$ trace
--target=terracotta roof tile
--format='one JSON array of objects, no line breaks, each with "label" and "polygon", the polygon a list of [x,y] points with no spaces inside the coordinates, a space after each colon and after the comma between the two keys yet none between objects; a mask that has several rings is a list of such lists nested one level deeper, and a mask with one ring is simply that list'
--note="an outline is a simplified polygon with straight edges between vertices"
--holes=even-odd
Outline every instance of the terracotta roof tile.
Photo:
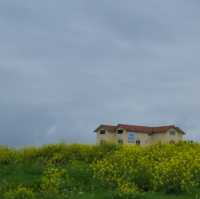
[{"label": "terracotta roof tile", "polygon": [[175,126],[174,125],[164,126],[154,127],[144,126],[132,125],[120,124],[116,127],[119,128],[121,128],[127,130],[127,131],[138,132],[151,134],[154,133],[161,133],[165,132],[171,128],[175,128]]},{"label": "terracotta roof tile", "polygon": [[114,132],[118,129],[124,129],[130,132],[146,133],[149,134],[164,133],[170,129],[171,128],[173,128],[179,131],[180,133],[185,134],[182,130],[174,125],[161,126],[155,127],[143,126],[135,125],[121,124],[115,125],[117,126],[111,125],[105,125],[103,124],[99,126],[95,131],[96,132],[100,129],[102,128],[110,131]]}]

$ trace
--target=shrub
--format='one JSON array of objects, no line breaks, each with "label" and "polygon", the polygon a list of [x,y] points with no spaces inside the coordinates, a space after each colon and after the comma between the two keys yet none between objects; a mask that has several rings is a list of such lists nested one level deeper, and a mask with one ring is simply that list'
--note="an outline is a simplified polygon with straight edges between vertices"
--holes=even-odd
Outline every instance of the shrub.
[{"label": "shrub", "polygon": [[7,147],[2,147],[4,146],[0,147],[0,165],[4,164],[5,165],[12,163],[15,163],[18,159],[16,151],[11,149]]},{"label": "shrub", "polygon": [[42,179],[41,185],[42,191],[46,192],[47,190],[51,193],[69,192],[66,189],[66,183],[69,182],[69,177],[66,171],[67,170],[61,169],[63,168],[58,168],[50,167],[45,171],[43,176]]},{"label": "shrub", "polygon": [[34,194],[31,189],[19,186],[17,189],[13,190],[11,190],[5,193],[4,195],[4,199],[36,199],[35,195]]},{"label": "shrub", "polygon": [[153,177],[154,190],[158,191],[162,190],[168,193],[191,192],[199,186],[200,166],[200,159],[196,153],[197,151],[192,148],[187,148],[187,150],[181,151],[176,150],[176,154],[169,159],[168,160],[164,160],[158,164],[154,166],[154,179]]},{"label": "shrub", "polygon": [[94,180],[92,171],[88,164],[84,163],[84,162],[72,160],[70,163],[66,168],[67,172],[68,172],[69,178],[70,183],[66,186],[68,186],[70,190],[76,190],[76,192],[92,192],[101,188],[102,188],[101,184],[96,180]]},{"label": "shrub", "polygon": [[138,192],[138,190],[144,188],[145,190],[148,185],[151,173],[149,171],[148,162],[143,158],[144,150],[143,148],[136,146],[124,146],[121,150],[117,151],[112,155],[109,157],[99,161],[98,162],[93,164],[92,169],[93,167],[94,177],[98,179],[99,179],[104,183],[108,184],[110,187],[114,187],[118,189],[119,191],[124,192],[130,193],[134,192]]},{"label": "shrub", "polygon": [[163,191],[169,193],[191,192],[196,188],[200,187],[200,160],[199,156],[200,152],[200,144],[184,143],[179,143],[174,145],[160,145],[160,144],[149,147],[144,148],[136,146],[124,146],[119,150],[114,152],[108,157],[98,161],[92,164],[93,173],[95,178],[100,180],[111,188],[116,188],[119,192],[124,193],[128,193],[142,191]]},{"label": "shrub", "polygon": [[145,199],[146,198],[143,194],[139,193],[125,193],[115,192],[117,193],[113,194],[112,199]]},{"label": "shrub", "polygon": [[[103,190],[115,190],[120,198],[142,197],[143,195],[137,193],[151,191],[173,193],[177,193],[186,192],[191,193],[200,188],[200,144],[195,143],[179,142],[181,143],[170,145],[163,145],[159,144],[147,147],[123,145],[114,145],[104,144],[96,146],[90,145],[78,145],[80,144],[70,145],[62,144],[48,145],[38,148],[32,147],[16,150],[5,147],[0,147],[0,198],[7,197],[14,197],[13,195],[21,194],[26,189],[30,196],[34,195],[32,191],[24,187],[29,187],[42,198],[50,199],[51,198],[71,198],[74,193],[93,192]],[[24,186],[18,187],[19,183]]]}]

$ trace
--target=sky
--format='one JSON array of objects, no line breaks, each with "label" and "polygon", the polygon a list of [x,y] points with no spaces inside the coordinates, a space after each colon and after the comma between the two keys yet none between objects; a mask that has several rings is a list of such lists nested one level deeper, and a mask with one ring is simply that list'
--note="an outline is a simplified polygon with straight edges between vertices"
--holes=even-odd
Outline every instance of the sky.
[{"label": "sky", "polygon": [[186,139],[200,140],[200,94],[199,89],[200,77],[200,2],[196,0],[169,0],[165,1],[155,0],[81,0],[71,1],[61,0],[57,1],[53,0],[0,0],[0,145],[18,146],[35,145],[58,142],[77,143],[95,143],[95,135],[93,131],[100,123],[113,124],[121,123],[143,125],[162,125],[175,124],[184,130],[187,134]]}]

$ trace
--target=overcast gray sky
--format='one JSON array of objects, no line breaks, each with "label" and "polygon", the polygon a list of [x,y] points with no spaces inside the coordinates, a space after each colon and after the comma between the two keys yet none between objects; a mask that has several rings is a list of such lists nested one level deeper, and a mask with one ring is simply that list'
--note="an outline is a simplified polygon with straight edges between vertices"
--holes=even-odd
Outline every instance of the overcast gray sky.
[{"label": "overcast gray sky", "polygon": [[200,2],[196,0],[169,0],[165,1],[157,0],[84,0],[67,1],[63,0],[0,0],[0,144],[15,146],[50,143],[59,141],[89,143],[95,143],[94,128],[101,123],[123,123],[153,125],[175,124],[187,132],[190,139],[200,140],[200,94],[199,90],[200,80]]}]

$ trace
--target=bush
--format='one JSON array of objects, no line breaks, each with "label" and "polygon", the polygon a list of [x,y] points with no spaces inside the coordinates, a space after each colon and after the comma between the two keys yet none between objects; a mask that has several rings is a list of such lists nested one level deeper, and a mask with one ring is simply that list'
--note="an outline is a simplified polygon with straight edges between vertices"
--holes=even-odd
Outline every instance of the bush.
[{"label": "bush", "polygon": [[[58,198],[69,198],[79,193],[94,192],[101,192],[101,190],[114,190],[118,195],[113,197],[125,198],[144,197],[144,195],[137,193],[155,191],[155,192],[178,193],[184,192],[193,193],[200,188],[200,144],[195,143],[179,142],[181,143],[170,145],[163,145],[159,144],[147,147],[124,145],[114,145],[104,144],[96,146],[90,145],[81,145],[77,144],[71,145],[62,144],[48,145],[41,147],[31,147],[17,150],[4,147],[0,147],[0,198],[7,197],[17,197],[20,193],[24,198],[23,194],[30,194],[26,197],[35,197],[35,193],[43,199]],[[19,183],[22,186],[18,187]],[[30,189],[23,187],[30,187]]]},{"label": "bush", "polygon": [[149,183],[149,179],[151,178],[151,174],[146,160],[143,155],[144,153],[144,149],[140,147],[136,146],[124,146],[122,149],[116,152],[108,158],[98,161],[92,165],[95,178],[99,179],[104,183],[111,187],[116,188],[121,192],[130,193],[138,192],[142,188],[146,189]]},{"label": "bush", "polygon": [[51,194],[64,193],[68,194],[69,190],[67,190],[67,185],[69,182],[69,177],[66,171],[67,170],[61,169],[63,168],[58,168],[50,167],[45,171],[43,176],[42,178],[41,187],[43,192],[46,192],[48,190]]},{"label": "bush", "polygon": [[193,143],[179,143],[175,145],[160,145],[160,144],[149,147],[143,148],[136,146],[123,146],[121,150],[119,150],[112,154],[108,157],[93,163],[92,167],[94,174],[94,178],[101,180],[101,182],[107,184],[111,188],[116,188],[118,191],[128,193],[142,191],[163,191],[169,193],[191,192],[196,188],[200,187],[200,160],[199,156],[200,152],[200,145]]},{"label": "bush", "polygon": [[65,169],[67,170],[69,177],[70,184],[69,182],[67,186],[68,186],[70,190],[76,190],[76,192],[92,192],[96,190],[96,191],[102,188],[102,186],[99,182],[99,181],[93,178],[93,174],[91,169],[88,164],[85,163],[80,161],[75,161],[74,159]]},{"label": "bush", "polygon": [[164,191],[168,193],[191,192],[199,186],[200,166],[200,159],[197,154],[197,151],[192,148],[191,148],[186,147],[184,151],[180,151],[176,150],[176,154],[174,154],[171,158],[167,160],[163,160],[163,161],[156,165],[155,164],[154,171],[153,186],[155,191],[160,191],[160,190]]},{"label": "bush", "polygon": [[16,151],[11,149],[7,147],[0,147],[0,165],[6,165],[12,163],[14,163],[18,161],[18,159]]},{"label": "bush", "polygon": [[146,198],[143,194],[139,193],[122,193],[124,194],[117,192],[114,194],[113,193],[112,199],[145,199]]},{"label": "bush", "polygon": [[4,199],[36,199],[35,195],[34,194],[31,189],[23,187],[20,187],[20,185],[17,189],[13,190],[11,190],[5,193],[4,195]]}]

